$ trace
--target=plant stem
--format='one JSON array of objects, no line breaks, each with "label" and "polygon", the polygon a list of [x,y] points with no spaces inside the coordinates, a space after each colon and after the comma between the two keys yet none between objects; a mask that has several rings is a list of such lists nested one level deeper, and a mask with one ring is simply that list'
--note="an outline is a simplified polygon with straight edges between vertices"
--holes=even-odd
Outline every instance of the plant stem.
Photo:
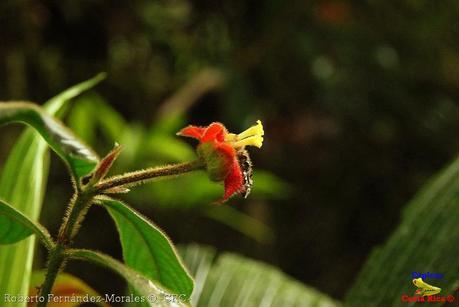
[{"label": "plant stem", "polygon": [[205,167],[201,160],[196,160],[191,162],[177,164],[160,167],[150,168],[134,172],[127,173],[122,175],[109,178],[99,183],[94,186],[94,190],[100,193],[109,189],[120,186],[128,187],[137,184],[143,183],[146,181],[159,177],[177,175],[185,173]]},{"label": "plant stem", "polygon": [[48,302],[48,297],[51,292],[53,286],[56,278],[60,270],[64,267],[66,258],[66,251],[78,229],[78,227],[81,221],[88,209],[93,196],[92,190],[77,191],[77,190],[68,207],[68,211],[60,228],[56,244],[54,248],[50,251],[49,258],[45,280],[40,290],[40,297],[43,297],[43,301],[39,302],[37,307],[46,307]]},{"label": "plant stem", "polygon": [[87,191],[77,192],[77,193],[70,203],[67,213],[61,226],[59,232],[57,242],[62,244],[67,245],[71,239],[75,236],[82,217],[90,207],[88,205],[93,197],[93,193],[88,193]]},{"label": "plant stem", "polygon": [[48,269],[46,275],[45,280],[40,290],[40,296],[43,297],[43,300],[39,301],[37,307],[45,307],[48,302],[48,297],[51,292],[53,285],[59,271],[63,265],[65,260],[64,253],[65,248],[62,244],[58,243],[50,253],[48,265]]}]

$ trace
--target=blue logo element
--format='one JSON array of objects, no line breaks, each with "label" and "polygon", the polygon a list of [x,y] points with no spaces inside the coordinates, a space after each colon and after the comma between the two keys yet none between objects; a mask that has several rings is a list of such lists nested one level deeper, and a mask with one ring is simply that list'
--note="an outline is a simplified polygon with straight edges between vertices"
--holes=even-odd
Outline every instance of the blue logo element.
[{"label": "blue logo element", "polygon": [[411,275],[412,279],[422,278],[424,281],[426,278],[437,279],[442,279],[444,276],[445,275],[441,273],[437,273],[425,272],[427,273],[412,272]]}]

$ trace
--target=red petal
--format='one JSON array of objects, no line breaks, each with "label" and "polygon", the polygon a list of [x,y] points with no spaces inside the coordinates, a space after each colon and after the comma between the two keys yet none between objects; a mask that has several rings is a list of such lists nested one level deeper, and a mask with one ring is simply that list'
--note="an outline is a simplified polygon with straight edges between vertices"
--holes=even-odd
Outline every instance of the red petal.
[{"label": "red petal", "polygon": [[238,162],[235,159],[230,172],[226,178],[225,177],[224,184],[225,190],[223,198],[218,202],[222,203],[224,202],[228,199],[233,195],[241,190],[243,186],[243,176]]},{"label": "red petal", "polygon": [[206,128],[195,126],[194,126],[191,125],[184,128],[177,133],[177,135],[188,137],[197,138],[195,139],[201,140],[201,139],[203,135],[206,130]]},{"label": "red petal", "polygon": [[228,160],[228,164],[232,164],[235,161],[236,157],[236,152],[234,148],[230,145],[226,143],[216,143],[218,144],[214,144],[214,148],[221,153],[226,156]]},{"label": "red petal", "polygon": [[223,142],[225,134],[227,134],[227,131],[223,124],[216,122],[214,122],[208,126],[204,133],[201,140],[202,142],[213,141]]}]

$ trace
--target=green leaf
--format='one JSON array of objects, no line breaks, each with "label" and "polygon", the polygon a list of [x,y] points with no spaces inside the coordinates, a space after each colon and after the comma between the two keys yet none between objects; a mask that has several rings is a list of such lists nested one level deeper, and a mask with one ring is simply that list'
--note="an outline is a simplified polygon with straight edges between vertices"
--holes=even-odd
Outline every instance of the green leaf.
[{"label": "green leaf", "polygon": [[224,253],[216,257],[216,251],[212,248],[192,244],[180,249],[183,258],[195,279],[195,288],[191,300],[192,306],[203,307],[219,306],[223,307],[230,306],[246,307],[257,306],[327,306],[332,307],[341,305],[326,295],[291,278],[273,266],[231,253]]},{"label": "green leaf", "polygon": [[[94,263],[108,268],[122,276],[139,295],[145,298],[153,297],[153,301],[148,306],[189,306],[184,302],[188,300],[181,297],[176,297],[157,283],[149,279],[144,275],[107,255],[102,254],[98,252],[87,250],[83,250],[73,250],[69,251],[70,258],[74,259],[87,260]],[[168,301],[173,299],[173,302]]]},{"label": "green leaf", "polygon": [[[68,120],[68,124],[76,134],[91,145],[95,145],[99,141],[96,136],[96,132],[100,127],[100,131],[107,140],[109,142],[120,141],[120,131],[124,131],[128,128],[126,122],[118,112],[114,109],[100,96],[96,94],[81,96],[83,97],[77,99],[75,106],[69,116]],[[98,115],[103,114],[103,116]]]},{"label": "green leaf", "polygon": [[151,133],[150,135],[146,136],[141,149],[145,154],[150,156],[150,157],[165,161],[181,162],[195,159],[196,155],[194,149],[193,149],[181,140],[176,137],[175,134],[169,134],[169,135],[157,133]]},{"label": "green leaf", "polygon": [[446,296],[452,293],[457,287],[457,277],[459,273],[459,244],[459,228],[457,224],[459,219],[459,158],[439,174],[420,191],[408,204],[404,209],[401,223],[383,246],[375,249],[361,271],[355,283],[346,297],[346,303],[350,306],[359,302],[359,306],[399,306],[402,294],[413,295],[415,288],[412,283],[412,272],[434,272],[444,274],[444,278],[427,282],[442,289],[441,294]]},{"label": "green leaf", "polygon": [[[20,137],[11,151],[1,173],[0,184],[0,196],[33,221],[37,221],[40,211],[46,182],[49,163],[48,154],[48,145],[32,128],[28,128]],[[32,265],[35,237],[32,236],[20,242],[0,248],[0,293],[5,293],[21,295],[27,295]],[[44,107],[51,116],[61,112],[68,101],[84,91],[89,89],[98,83],[105,77],[102,73],[95,77],[72,87],[48,101]],[[27,302],[22,303],[9,303],[13,307],[25,307]],[[0,216],[0,226],[5,222],[5,217]]]},{"label": "green leaf", "polygon": [[184,295],[189,298],[193,290],[193,281],[183,265],[174,247],[169,239],[159,228],[146,218],[119,201],[110,199],[103,199],[102,203],[107,209],[114,220],[118,229],[123,250],[123,256],[125,263],[134,269],[139,271],[152,280],[160,283],[172,292],[180,295]]},{"label": "green leaf", "polygon": [[36,129],[47,142],[52,149],[67,163],[74,177],[77,181],[83,176],[88,174],[98,162],[98,157],[90,148],[85,145],[67,128],[56,119],[51,116],[38,106],[30,103],[0,103],[0,125],[15,122],[21,122],[31,126]]},{"label": "green leaf", "polygon": [[255,240],[261,243],[269,243],[273,241],[275,236],[271,228],[260,221],[230,206],[219,206],[211,205],[211,206],[203,210],[205,216],[226,225]]},{"label": "green leaf", "polygon": [[283,180],[275,175],[267,171],[256,169],[255,168],[253,176],[253,186],[252,191],[249,197],[259,198],[266,199],[282,199],[289,195],[292,191],[292,187],[287,183]]},{"label": "green leaf", "polygon": [[33,221],[13,207],[0,199],[0,216],[6,217],[0,225],[0,244],[8,244],[15,243],[24,239],[34,233],[40,238],[48,249],[51,249],[54,245],[52,238],[46,228],[39,224]]}]

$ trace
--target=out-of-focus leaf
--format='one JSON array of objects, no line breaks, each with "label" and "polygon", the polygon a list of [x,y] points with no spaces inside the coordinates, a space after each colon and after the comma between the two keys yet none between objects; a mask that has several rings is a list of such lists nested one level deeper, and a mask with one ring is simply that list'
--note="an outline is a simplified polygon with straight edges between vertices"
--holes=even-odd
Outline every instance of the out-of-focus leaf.
[{"label": "out-of-focus leaf", "polygon": [[252,191],[250,197],[260,198],[279,199],[286,197],[291,191],[291,186],[280,178],[269,172],[261,170],[255,168],[253,178],[253,186]]},{"label": "out-of-focus leaf", "polygon": [[[48,303],[47,307],[76,307],[80,306],[87,295],[88,299],[99,297],[102,297],[87,284],[78,278],[68,273],[60,273],[57,277],[51,292],[55,297],[66,297],[69,302],[56,302],[52,301]],[[44,271],[34,271],[32,274],[29,293],[29,297],[35,297],[38,293],[38,288],[42,285],[46,272]],[[106,302],[91,302],[96,306],[109,306]],[[36,306],[38,304],[29,304],[30,307]]]},{"label": "out-of-focus leaf", "polygon": [[54,244],[50,235],[46,228],[39,224],[33,221],[13,207],[0,199],[0,216],[4,217],[0,226],[0,244],[11,244],[22,240],[34,233],[40,238],[49,250]]},{"label": "out-of-focus leaf", "polygon": [[[155,205],[165,208],[194,208],[206,206],[222,196],[223,190],[223,184],[210,181],[206,172],[194,172],[177,178],[172,181],[158,181],[153,185],[137,187],[138,193],[132,193],[127,196],[139,203],[143,203],[146,195],[151,195],[150,198],[155,200]],[[248,197],[253,199],[262,198],[281,198],[286,196],[291,191],[291,187],[281,179],[274,175],[268,172],[260,170],[255,170],[254,175],[254,182],[252,192]],[[180,192],[177,194],[177,186],[181,187]]]},{"label": "out-of-focus leaf", "polygon": [[143,156],[144,158],[147,153],[141,149],[144,148],[144,142],[146,142],[145,134],[145,130],[140,124],[133,123],[127,128],[123,131],[119,140],[120,143],[123,147],[123,153],[120,157],[116,166],[124,167],[125,169],[130,168],[138,163],[138,161],[144,161]]},{"label": "out-of-focus leaf", "polygon": [[261,243],[267,243],[271,242],[274,238],[274,234],[271,228],[258,220],[230,206],[219,206],[211,205],[211,208],[205,209],[204,214],[208,217],[228,226]]},{"label": "out-of-focus leaf", "polygon": [[186,302],[187,300],[174,297],[171,292],[169,292],[158,283],[149,279],[142,274],[128,266],[106,255],[90,250],[83,250],[71,250],[68,255],[73,259],[86,260],[108,268],[117,273],[124,278],[135,291],[137,293],[147,299],[151,297],[151,301],[144,302],[152,306],[189,306]]},{"label": "out-of-focus leaf", "polygon": [[459,191],[459,159],[456,159],[453,163],[439,174],[410,201],[404,210],[401,223],[383,246],[375,249],[364,266],[357,279],[347,296],[345,303],[349,306],[400,306],[401,295],[414,293],[411,272],[436,272],[444,274],[444,278],[435,281],[435,286],[440,287],[443,295],[451,294],[457,287],[457,277],[459,273],[459,244],[459,229],[458,225],[459,213],[458,199]]},{"label": "out-of-focus leaf", "polygon": [[151,157],[159,160],[173,162],[179,162],[188,161],[194,159],[196,155],[194,150],[192,148],[182,141],[173,136],[165,134],[160,134],[156,133],[149,136],[146,143],[144,143],[143,151]]},{"label": "out-of-focus leaf", "polygon": [[173,123],[173,121],[184,117],[184,115],[195,103],[199,102],[200,98],[210,91],[220,88],[224,83],[226,79],[226,74],[222,70],[212,67],[207,67],[201,69],[193,74],[183,86],[177,90],[167,99],[163,103],[157,111],[157,117],[163,126],[166,122]]},{"label": "out-of-focus leaf", "polygon": [[171,135],[169,134],[174,134],[177,132],[186,125],[185,117],[183,114],[173,113],[171,114],[163,114],[163,116],[157,119],[153,124],[150,130],[151,132]]},{"label": "out-of-focus leaf", "polygon": [[100,130],[109,142],[120,141],[120,133],[128,128],[125,121],[120,114],[109,105],[105,101],[102,97],[96,94],[92,94],[78,98],[74,107],[68,119],[68,124],[75,133],[77,135],[90,144],[95,145],[97,141],[96,136],[97,127],[101,129]]},{"label": "out-of-focus leaf", "polygon": [[190,298],[193,288],[193,281],[181,262],[180,258],[171,242],[167,237],[157,226],[141,215],[118,200],[103,199],[102,204],[106,207],[116,224],[119,233],[123,251],[123,257],[126,264],[132,268],[141,272],[150,279],[158,282],[174,293]]},{"label": "out-of-focus leaf", "polygon": [[211,248],[193,244],[179,249],[183,258],[195,279],[196,286],[191,299],[192,306],[203,307],[218,306],[222,307],[231,306],[246,307],[257,306],[275,307],[280,306],[299,306],[303,307],[314,306],[339,306],[340,304],[326,295],[291,278],[273,266],[231,253],[224,253],[216,257],[216,252]]},{"label": "out-of-focus leaf", "polygon": [[[223,188],[222,184],[210,181],[205,172],[195,172],[177,178],[172,181],[159,181],[152,185],[138,187],[139,193],[133,193],[128,196],[133,201],[137,203],[142,203],[146,194],[151,195],[150,198],[155,199],[155,205],[164,207],[165,209],[170,208],[192,208],[201,207],[209,204],[221,196],[223,192]],[[284,197],[291,192],[291,187],[276,176],[268,172],[260,170],[255,170],[254,175],[254,182],[252,192],[248,198],[267,198],[271,199]],[[176,185],[181,186],[180,193],[177,193]]]},{"label": "out-of-focus leaf", "polygon": [[[48,154],[48,144],[32,128],[28,128],[20,137],[11,151],[1,173],[0,184],[0,196],[6,201],[14,205],[16,209],[34,221],[38,220],[46,183],[49,163]],[[28,292],[33,257],[35,237],[33,236],[20,242],[0,248],[0,293],[6,293],[25,296]],[[51,116],[60,113],[68,101],[99,83],[106,75],[100,74],[93,78],[76,85],[59,94],[47,102],[44,107]],[[11,307],[25,307],[27,302],[17,303],[10,302]],[[0,225],[4,223],[5,217],[0,217]]]},{"label": "out-of-focus leaf", "polygon": [[[128,196],[131,200],[137,203],[145,203],[145,195],[150,195],[148,199],[155,199],[155,206],[160,206],[166,209],[183,208],[190,208],[201,207],[209,204],[217,199],[223,194],[223,188],[221,184],[210,181],[206,173],[204,172],[195,172],[176,178],[171,181],[157,181],[154,185],[144,186],[139,186],[137,189],[138,193],[130,193]],[[177,186],[181,186],[180,191],[177,191]]]},{"label": "out-of-focus leaf", "polygon": [[36,129],[47,142],[52,149],[66,162],[77,181],[83,176],[88,174],[94,167],[97,163],[98,159],[96,154],[88,147],[81,142],[72,132],[53,117],[51,116],[38,106],[30,103],[0,103],[0,125],[15,122],[21,122],[31,126]]},{"label": "out-of-focus leaf", "polygon": [[96,127],[97,118],[100,112],[95,113],[92,106],[91,102],[93,102],[93,95],[85,95],[82,97],[77,99],[78,103],[73,106],[71,111],[67,119],[67,123],[70,129],[79,137],[86,142],[91,145],[95,145],[96,136],[97,132]]}]

